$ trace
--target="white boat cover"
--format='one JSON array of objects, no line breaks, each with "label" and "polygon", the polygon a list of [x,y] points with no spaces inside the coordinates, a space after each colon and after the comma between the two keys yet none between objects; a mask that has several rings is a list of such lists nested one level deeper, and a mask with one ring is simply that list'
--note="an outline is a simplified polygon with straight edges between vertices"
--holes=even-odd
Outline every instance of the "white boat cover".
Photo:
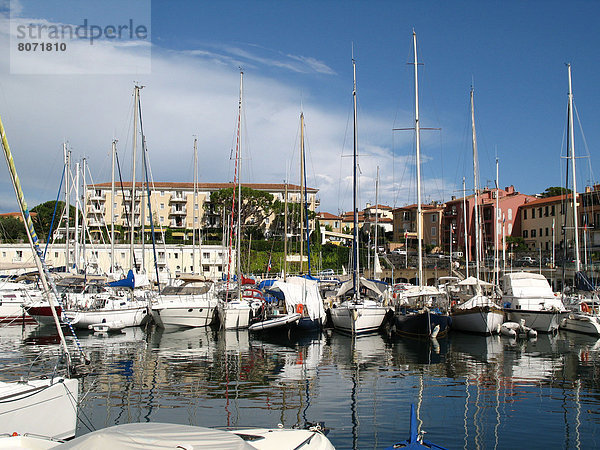
[{"label": "white boat cover", "polygon": [[476,286],[478,285],[482,287],[489,287],[493,286],[493,284],[485,281],[477,279],[476,277],[471,276],[457,283],[460,286]]},{"label": "white boat cover", "polygon": [[551,287],[544,275],[527,272],[518,272],[514,273],[509,273],[502,277],[504,288],[503,290],[505,294],[521,298],[551,298],[555,297]]},{"label": "white boat cover", "polygon": [[320,319],[325,319],[326,315],[322,298],[320,294],[317,281],[308,279],[301,277],[288,277],[286,281],[277,281],[273,283],[273,289],[279,288],[283,293],[288,311],[296,311],[296,305],[302,304],[306,308],[308,316],[313,320]]},{"label": "white boat cover", "polygon": [[[387,285],[383,283],[378,283],[368,280],[362,277],[360,279],[360,286],[365,288],[371,292],[372,296],[383,302],[387,301],[389,298],[388,290],[387,289]],[[337,293],[337,296],[340,297],[348,292],[353,289],[353,280],[348,281],[343,283]]]},{"label": "white boat cover", "polygon": [[159,423],[132,423],[130,424],[118,425],[96,431],[82,436],[59,446],[60,449],[119,449],[123,448],[132,449],[172,449],[176,448],[195,449],[222,449],[241,450],[254,448],[237,435],[226,431],[194,426]]},{"label": "white boat cover", "polygon": [[457,304],[457,308],[463,310],[468,310],[477,307],[484,307],[486,306],[491,307],[495,307],[499,308],[499,306],[491,299],[487,296],[483,295],[475,295],[470,299],[458,305]]}]

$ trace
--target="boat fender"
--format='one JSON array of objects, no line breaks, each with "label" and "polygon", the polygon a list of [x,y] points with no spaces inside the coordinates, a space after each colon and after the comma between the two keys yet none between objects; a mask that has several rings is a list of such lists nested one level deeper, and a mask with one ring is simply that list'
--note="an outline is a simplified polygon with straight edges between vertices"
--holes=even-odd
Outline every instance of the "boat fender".
[{"label": "boat fender", "polygon": [[581,303],[580,305],[581,311],[585,313],[589,313],[589,306],[585,303]]},{"label": "boat fender", "polygon": [[297,304],[296,307],[296,312],[300,314],[304,313],[303,312],[304,306],[303,304]]}]

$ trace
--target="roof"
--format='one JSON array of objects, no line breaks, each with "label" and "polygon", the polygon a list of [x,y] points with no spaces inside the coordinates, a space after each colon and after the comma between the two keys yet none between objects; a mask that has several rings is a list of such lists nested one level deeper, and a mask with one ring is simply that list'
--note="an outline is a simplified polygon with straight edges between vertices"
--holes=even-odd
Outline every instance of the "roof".
[{"label": "roof", "polygon": [[334,215],[330,213],[326,212],[321,212],[317,213],[317,218],[327,220],[340,220],[343,218],[342,217]]},{"label": "roof", "polygon": [[543,198],[538,199],[522,204],[526,207],[533,206],[539,206],[548,204],[559,203],[568,199],[572,199],[572,194],[566,195],[561,195]]},{"label": "roof", "polygon": [[387,210],[391,210],[392,208],[392,207],[385,205],[378,204],[376,205],[371,205],[366,207],[365,209],[370,209]]},{"label": "roof", "polygon": [[[430,204],[422,204],[421,207],[423,211],[430,212],[434,210],[442,210],[445,208],[444,204],[438,204],[434,205]],[[412,204],[393,209],[392,212],[396,211],[409,210],[416,210],[418,206],[417,204]]]},{"label": "roof", "polygon": [[[287,185],[283,183],[244,183],[241,185],[252,189],[266,191],[285,191]],[[156,190],[167,189],[185,189],[194,190],[194,182],[156,182],[152,184]],[[236,186],[235,184],[230,182],[224,183],[205,183],[196,183],[196,185],[198,190],[208,190],[210,191],[228,188]],[[111,188],[111,183],[109,182],[101,183],[91,184],[87,185],[89,189],[100,188]],[[299,191],[302,187],[292,184],[287,184],[288,191]],[[122,182],[123,188],[131,189],[132,182]],[[315,188],[308,187],[306,189],[308,192],[315,193],[319,190]],[[136,187],[141,187],[141,183],[136,183]],[[121,183],[117,183],[120,190]]]}]

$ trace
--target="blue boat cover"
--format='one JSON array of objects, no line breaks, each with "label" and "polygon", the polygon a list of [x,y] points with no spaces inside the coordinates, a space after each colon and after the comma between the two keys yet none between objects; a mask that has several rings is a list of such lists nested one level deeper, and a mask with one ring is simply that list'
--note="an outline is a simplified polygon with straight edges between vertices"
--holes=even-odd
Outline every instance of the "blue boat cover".
[{"label": "blue boat cover", "polygon": [[130,269],[128,272],[127,277],[123,279],[112,282],[109,282],[108,285],[112,287],[125,287],[133,289],[135,286],[135,280],[133,271]]}]

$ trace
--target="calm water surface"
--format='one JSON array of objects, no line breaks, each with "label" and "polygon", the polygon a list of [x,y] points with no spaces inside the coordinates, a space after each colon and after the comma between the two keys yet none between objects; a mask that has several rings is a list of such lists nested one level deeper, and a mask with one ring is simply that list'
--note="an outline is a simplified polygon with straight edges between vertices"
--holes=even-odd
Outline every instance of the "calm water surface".
[{"label": "calm water surface", "polygon": [[[540,336],[534,341],[513,342],[503,337],[484,337],[455,333],[435,343],[388,338],[376,335],[356,339],[336,334],[322,334],[293,340],[259,338],[244,331],[217,331],[209,328],[174,331],[128,329],[126,333],[105,336],[88,333],[79,335],[82,348],[91,360],[90,373],[83,377],[78,435],[107,426],[132,422],[167,422],[215,427],[276,426],[280,423],[288,427],[322,420],[330,431],[328,437],[338,449],[361,449],[382,448],[408,436],[410,402],[415,403],[427,439],[450,448],[480,449],[529,448],[600,448],[600,341],[584,335],[561,333],[554,336]],[[59,344],[51,329],[15,326],[0,329],[1,380],[10,380],[28,373],[46,373],[53,368]]]}]

